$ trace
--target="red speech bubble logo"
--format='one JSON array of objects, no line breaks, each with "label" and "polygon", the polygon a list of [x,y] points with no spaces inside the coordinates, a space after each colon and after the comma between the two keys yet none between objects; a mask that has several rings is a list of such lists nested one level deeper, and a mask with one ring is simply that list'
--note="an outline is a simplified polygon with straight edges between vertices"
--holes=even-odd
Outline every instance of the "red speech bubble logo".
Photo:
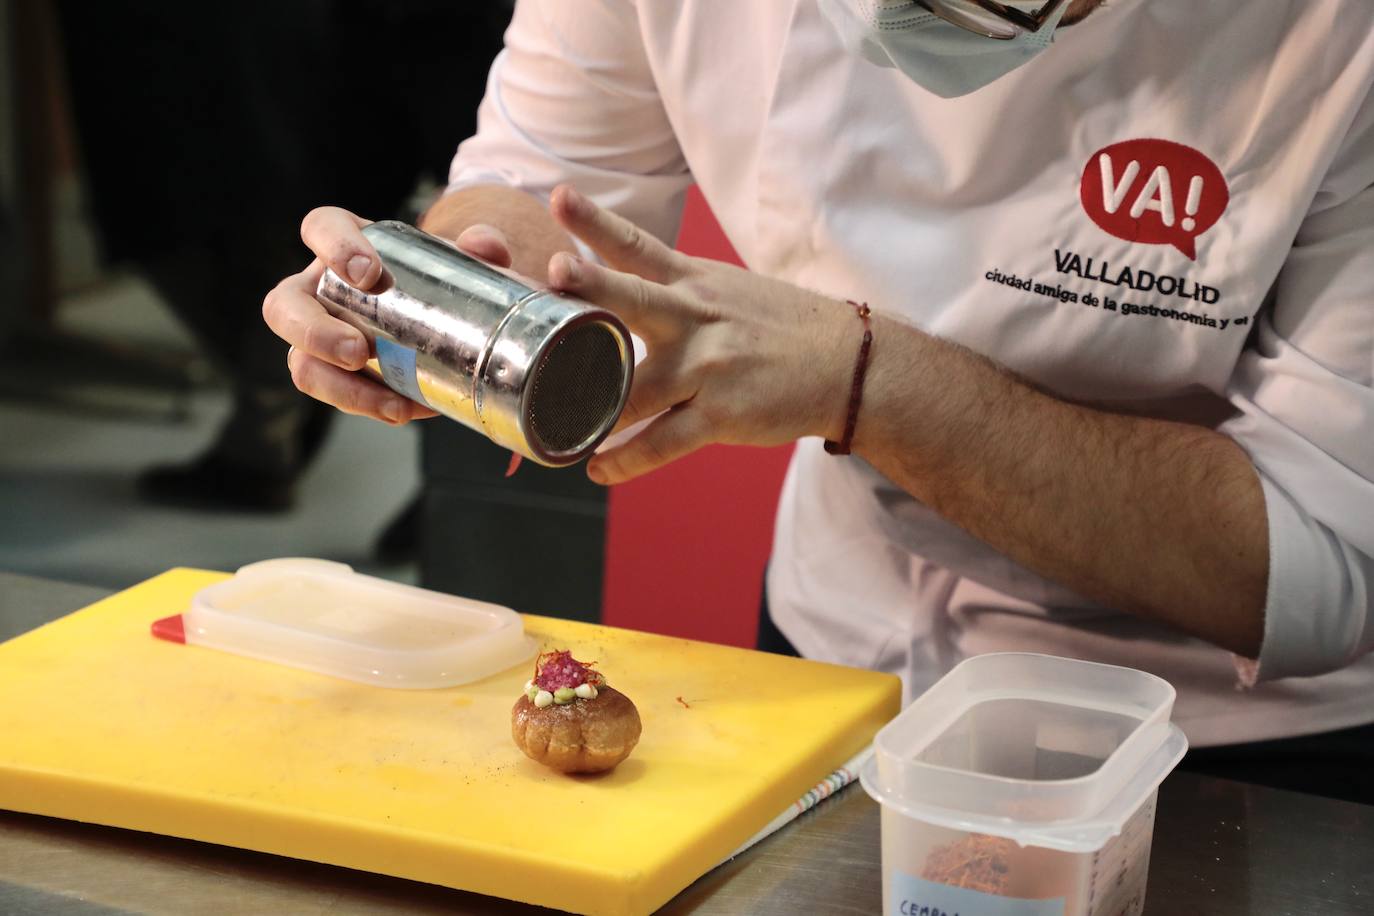
[{"label": "red speech bubble logo", "polygon": [[1124,240],[1146,244],[1170,244],[1192,260],[1196,260],[1196,237],[1216,223],[1229,203],[1229,190],[1223,175],[1213,162],[1193,147],[1161,139],[1134,139],[1109,145],[1092,154],[1081,175],[1080,194],[1083,207],[1095,223],[1106,232]]}]

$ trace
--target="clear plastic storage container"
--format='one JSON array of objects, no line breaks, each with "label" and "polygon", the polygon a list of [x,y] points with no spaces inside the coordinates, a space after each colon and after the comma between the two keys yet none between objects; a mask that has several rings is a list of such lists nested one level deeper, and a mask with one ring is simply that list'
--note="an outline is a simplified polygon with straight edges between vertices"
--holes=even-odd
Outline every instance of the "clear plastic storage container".
[{"label": "clear plastic storage container", "polygon": [[232,578],[198,591],[182,620],[185,642],[379,686],[406,688],[448,687],[476,681],[533,658],[537,645],[524,633],[522,617],[507,608],[358,574],[345,564],[317,559],[285,558],[254,563],[240,568]]},{"label": "clear plastic storage container", "polygon": [[978,656],[962,662],[877,734],[874,757],[860,772],[864,788],[880,803],[884,914],[896,916],[1130,916],[1142,912],[1158,786],[1185,753],[1187,740],[1170,719],[1176,691],[1165,680],[1133,669],[1033,654],[1009,653]]}]

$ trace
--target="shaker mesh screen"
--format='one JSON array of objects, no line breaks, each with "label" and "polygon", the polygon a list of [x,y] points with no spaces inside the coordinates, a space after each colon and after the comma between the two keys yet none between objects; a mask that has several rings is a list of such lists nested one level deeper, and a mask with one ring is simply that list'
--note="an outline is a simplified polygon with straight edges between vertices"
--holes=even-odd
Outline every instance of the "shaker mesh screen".
[{"label": "shaker mesh screen", "polygon": [[551,453],[567,452],[584,445],[611,423],[620,399],[624,370],[619,340],[613,332],[600,323],[588,323],[573,329],[547,350],[534,373],[527,414],[530,431],[544,450]]}]

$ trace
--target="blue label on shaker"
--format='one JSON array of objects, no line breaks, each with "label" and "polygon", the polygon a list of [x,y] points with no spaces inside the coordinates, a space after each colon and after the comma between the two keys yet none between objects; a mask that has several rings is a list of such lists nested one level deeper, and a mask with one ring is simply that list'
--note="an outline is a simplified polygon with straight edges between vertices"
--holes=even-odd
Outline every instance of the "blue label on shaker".
[{"label": "blue label on shaker", "polygon": [[413,350],[378,335],[375,340],[378,361],[384,381],[393,390],[418,403],[429,406],[420,391],[416,374],[416,354]]},{"label": "blue label on shaker", "polygon": [[1007,897],[933,882],[894,870],[892,880],[889,916],[1064,916],[1065,898],[1035,899]]}]

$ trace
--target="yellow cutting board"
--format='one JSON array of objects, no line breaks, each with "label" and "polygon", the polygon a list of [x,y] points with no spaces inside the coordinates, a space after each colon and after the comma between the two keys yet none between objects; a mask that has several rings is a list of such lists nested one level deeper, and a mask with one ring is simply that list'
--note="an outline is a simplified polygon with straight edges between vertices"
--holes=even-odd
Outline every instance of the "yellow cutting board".
[{"label": "yellow cutting board", "polygon": [[899,709],[899,681],[893,676],[570,621],[526,616],[526,629],[547,648],[568,648],[590,660],[640,708],[644,734],[634,754],[611,773],[594,778],[561,776],[523,757],[510,738],[509,713],[532,669],[526,665],[464,687],[413,691],[373,687],[149,636],[152,621],[187,610],[194,592],[225,577],[218,573],[178,568],[0,646],[0,808],[148,831],[345,866],[585,913],[649,913],[710,868],[868,742]]}]

